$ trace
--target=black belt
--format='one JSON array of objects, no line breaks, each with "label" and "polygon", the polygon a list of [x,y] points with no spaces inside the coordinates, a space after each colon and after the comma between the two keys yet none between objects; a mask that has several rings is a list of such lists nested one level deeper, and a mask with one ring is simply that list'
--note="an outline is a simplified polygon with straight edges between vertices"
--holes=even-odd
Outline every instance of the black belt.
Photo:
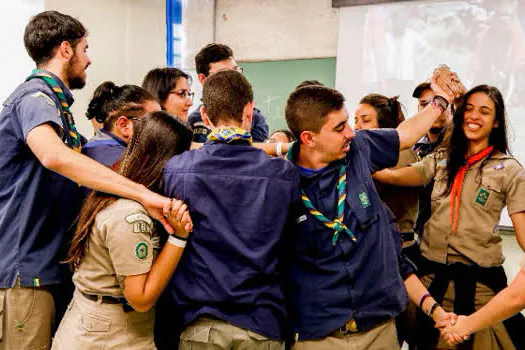
[{"label": "black belt", "polygon": [[414,231],[410,231],[412,232],[400,232],[400,235],[403,242],[410,242],[415,240],[415,235]]},{"label": "black belt", "polygon": [[134,310],[132,306],[130,305],[129,304],[125,298],[122,298],[104,295],[97,295],[87,294],[82,291],[80,291],[83,296],[88,299],[92,301],[97,302],[108,304],[120,304],[123,306],[124,312],[129,312]]}]

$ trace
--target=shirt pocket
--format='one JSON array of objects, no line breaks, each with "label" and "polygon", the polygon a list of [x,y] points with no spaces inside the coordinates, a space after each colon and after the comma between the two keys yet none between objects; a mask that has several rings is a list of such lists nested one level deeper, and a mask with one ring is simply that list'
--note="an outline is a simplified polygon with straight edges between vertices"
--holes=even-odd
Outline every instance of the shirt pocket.
[{"label": "shirt pocket", "polygon": [[365,232],[379,223],[379,208],[382,204],[379,199],[375,188],[365,183],[356,186],[350,191],[347,194],[346,200],[349,210],[345,215],[355,215],[356,221],[349,223],[349,227],[356,235],[356,232]]},{"label": "shirt pocket", "polygon": [[472,206],[486,210],[495,210],[499,212],[503,209],[504,203],[504,195],[502,191],[502,183],[495,178],[485,176],[481,178],[476,187],[476,191],[470,200]]}]

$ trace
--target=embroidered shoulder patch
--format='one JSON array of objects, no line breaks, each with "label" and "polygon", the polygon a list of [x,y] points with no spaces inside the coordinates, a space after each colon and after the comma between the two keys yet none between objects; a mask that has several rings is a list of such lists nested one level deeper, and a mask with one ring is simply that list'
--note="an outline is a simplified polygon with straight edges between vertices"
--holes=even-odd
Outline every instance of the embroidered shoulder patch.
[{"label": "embroidered shoulder patch", "polygon": [[138,259],[145,259],[148,255],[148,244],[144,241],[140,241],[135,247],[135,254]]},{"label": "embroidered shoulder patch", "polygon": [[56,105],[54,101],[53,101],[51,97],[50,97],[46,94],[40,91],[38,91],[31,96],[34,97],[40,97],[44,99],[48,105],[55,107]]},{"label": "embroidered shoulder patch", "polygon": [[148,216],[143,213],[135,213],[129,215],[125,217],[126,222],[127,222],[132,225],[133,231],[135,233],[151,233],[152,231],[152,227],[151,220]]},{"label": "embroidered shoulder patch", "polygon": [[358,196],[361,204],[363,208],[366,208],[370,206],[370,202],[368,196],[366,192],[360,192]]},{"label": "embroidered shoulder patch", "polygon": [[476,199],[476,203],[481,204],[479,205],[485,206],[490,194],[485,188],[480,188],[477,193]]}]

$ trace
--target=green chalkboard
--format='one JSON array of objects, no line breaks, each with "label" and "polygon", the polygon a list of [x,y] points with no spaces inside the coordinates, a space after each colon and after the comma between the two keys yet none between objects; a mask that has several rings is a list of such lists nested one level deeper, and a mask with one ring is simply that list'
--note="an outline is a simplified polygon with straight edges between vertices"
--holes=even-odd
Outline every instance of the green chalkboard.
[{"label": "green chalkboard", "polygon": [[289,95],[299,83],[305,80],[317,80],[330,87],[335,87],[335,70],[336,58],[324,58],[320,59],[287,60],[275,61],[251,62],[240,62],[239,65],[243,68],[244,74],[252,85],[254,93],[255,106],[260,109],[265,117],[271,131],[279,129],[286,128],[286,123],[284,117],[284,109],[286,101]]}]

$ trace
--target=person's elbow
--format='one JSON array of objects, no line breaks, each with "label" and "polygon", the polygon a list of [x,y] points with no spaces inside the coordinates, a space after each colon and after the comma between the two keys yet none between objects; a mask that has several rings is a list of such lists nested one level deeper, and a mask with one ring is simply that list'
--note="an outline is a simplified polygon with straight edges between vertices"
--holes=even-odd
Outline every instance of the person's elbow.
[{"label": "person's elbow", "polygon": [[155,304],[155,300],[131,300],[127,299],[128,303],[134,310],[138,312],[143,313],[147,312],[151,310]]},{"label": "person's elbow", "polygon": [[44,154],[40,157],[39,158],[40,163],[46,168],[52,170],[56,172],[59,172],[63,165],[63,162],[61,161],[62,157],[60,157],[57,153],[53,152],[49,152],[49,153]]},{"label": "person's elbow", "polygon": [[397,128],[397,130],[399,138],[399,149],[402,150],[410,148],[416,143],[418,139],[413,134],[409,133],[401,124],[401,126]]}]

